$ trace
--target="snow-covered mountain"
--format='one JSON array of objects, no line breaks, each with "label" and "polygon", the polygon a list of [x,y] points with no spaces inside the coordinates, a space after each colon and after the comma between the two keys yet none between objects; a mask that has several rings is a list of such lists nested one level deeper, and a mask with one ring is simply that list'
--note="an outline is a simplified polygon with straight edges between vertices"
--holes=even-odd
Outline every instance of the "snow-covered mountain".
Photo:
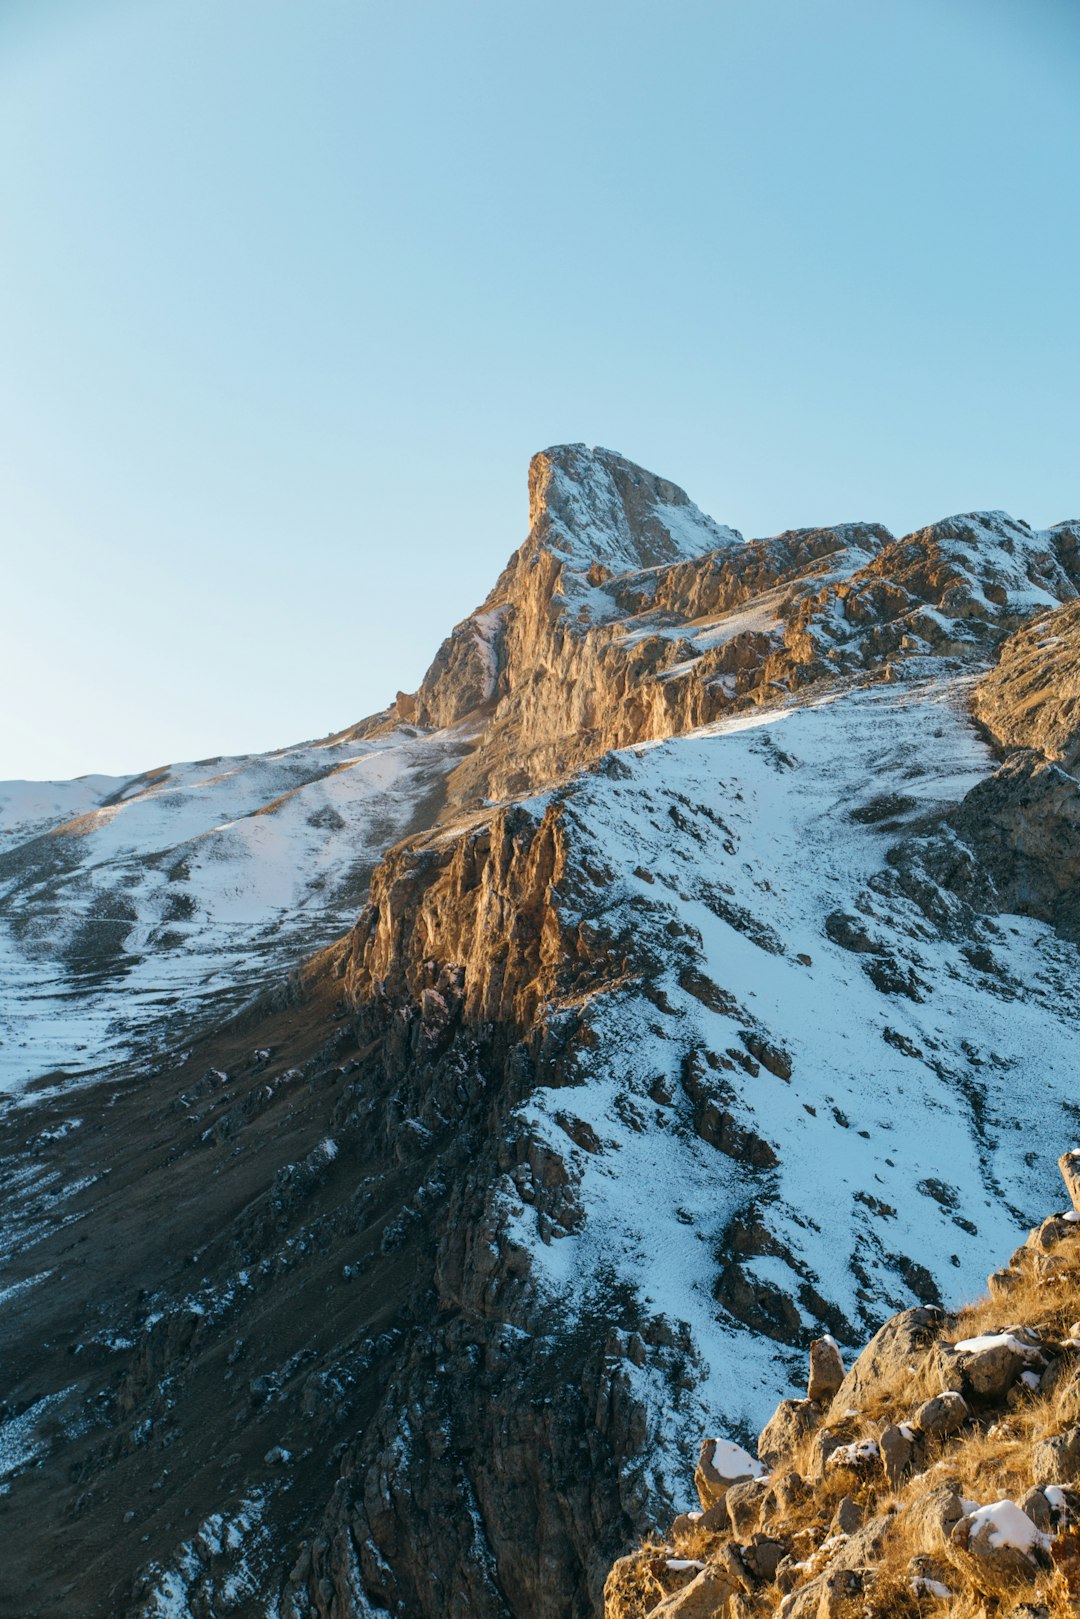
[{"label": "snow-covered mountain", "polygon": [[[999,512],[957,516],[898,540],[869,522],[748,541],[701,514],[681,491],[610,452],[566,445],[533,460],[529,534],[482,605],[448,636],[419,690],[341,736],[275,755],[7,794],[3,858],[8,1076],[21,1093],[0,1116],[8,1257],[0,1274],[9,1419],[0,1428],[16,1551],[4,1575],[29,1613],[217,1614],[564,1619],[594,1613],[610,1559],[682,1497],[686,1448],[706,1429],[750,1438],[824,1330],[851,1347],[906,1304],[961,1301],[1037,1210],[1073,1096],[1080,1019],[1076,669],[1080,666],[1080,528],[1035,531]],[[24,1531],[56,1491],[67,1492],[68,1575],[51,1572],[48,1544]]]},{"label": "snow-covered mountain", "polygon": [[368,739],[348,734],[267,754],[161,767],[131,779],[92,777],[68,784],[8,783],[0,785],[0,968],[6,988],[0,1008],[0,1090],[17,1089],[47,1074],[66,1080],[182,1037],[198,1018],[226,1015],[352,923],[376,861],[399,837],[431,820],[441,801],[444,779],[470,745],[466,730],[430,735],[402,728]]}]

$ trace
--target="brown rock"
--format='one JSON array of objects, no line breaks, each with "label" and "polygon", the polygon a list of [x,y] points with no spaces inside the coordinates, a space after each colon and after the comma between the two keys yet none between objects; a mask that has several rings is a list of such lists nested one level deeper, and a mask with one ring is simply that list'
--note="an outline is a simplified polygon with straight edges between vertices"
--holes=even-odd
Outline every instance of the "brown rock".
[{"label": "brown rock", "polygon": [[738,1590],[738,1586],[723,1569],[709,1565],[700,1571],[683,1589],[664,1598],[649,1614],[649,1619],[725,1619],[729,1600]]},{"label": "brown rock", "polygon": [[1003,1584],[1026,1584],[1053,1567],[1046,1538],[1014,1502],[1004,1501],[996,1504],[997,1518],[981,1516],[980,1512],[964,1516],[953,1528],[949,1543],[950,1556],[979,1589],[994,1593]]},{"label": "brown rock", "polygon": [[921,1551],[931,1554],[940,1551],[950,1538],[952,1530],[964,1515],[961,1499],[951,1488],[944,1486],[929,1491],[908,1506],[905,1515],[911,1540]]},{"label": "brown rock", "polygon": [[810,1347],[810,1364],[807,1395],[809,1402],[821,1405],[833,1398],[844,1380],[844,1366],[838,1347],[832,1337],[826,1336],[813,1342]]},{"label": "brown rock", "polygon": [[821,1419],[821,1411],[808,1400],[785,1399],[780,1402],[774,1414],[760,1434],[758,1444],[758,1454],[766,1464],[775,1467],[790,1459],[805,1436],[813,1431]]},{"label": "brown rock", "polygon": [[919,1431],[928,1436],[944,1438],[958,1432],[971,1415],[967,1403],[959,1393],[954,1391],[945,1391],[934,1397],[924,1403],[916,1412],[912,1423]]},{"label": "brown rock", "polygon": [[891,1388],[908,1380],[908,1367],[923,1357],[935,1341],[947,1320],[945,1313],[933,1306],[921,1306],[898,1313],[883,1325],[847,1372],[834,1398],[829,1411],[829,1419],[834,1422],[843,1417],[849,1408],[860,1409],[875,1390],[887,1385]]},{"label": "brown rock", "polygon": [[1059,1165],[1074,1211],[1080,1213],[1080,1149],[1074,1149],[1063,1154],[1059,1160]]},{"label": "brown rock", "polygon": [[[702,1508],[706,1511],[725,1496],[731,1485],[757,1477],[758,1470],[752,1459],[747,1457],[747,1464],[744,1468],[736,1462],[730,1465],[738,1466],[739,1470],[728,1473],[719,1471],[716,1465],[717,1447],[722,1446],[727,1442],[713,1438],[702,1441],[695,1477],[695,1484]],[[727,1461],[722,1461],[722,1465],[728,1465]]]},{"label": "brown rock", "polygon": [[730,1486],[725,1498],[732,1531],[737,1539],[745,1540],[757,1529],[765,1500],[769,1493],[769,1483],[763,1479],[753,1479]]},{"label": "brown rock", "polygon": [[1039,1486],[1059,1482],[1071,1482],[1080,1478],[1080,1427],[1074,1427],[1040,1442],[1031,1449],[1031,1472],[1034,1483]]}]

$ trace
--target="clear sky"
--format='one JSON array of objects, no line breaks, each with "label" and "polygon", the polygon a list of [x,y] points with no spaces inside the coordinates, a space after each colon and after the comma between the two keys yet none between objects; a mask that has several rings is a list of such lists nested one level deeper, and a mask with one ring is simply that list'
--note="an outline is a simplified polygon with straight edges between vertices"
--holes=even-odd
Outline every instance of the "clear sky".
[{"label": "clear sky", "polygon": [[1080,6],[1072,0],[227,0],[4,0],[0,8],[0,777],[130,772],[174,759],[269,748],[344,726],[414,686],[446,630],[481,600],[526,527],[526,465],[532,451],[565,439],[608,445],[682,484],[706,511],[754,536],[809,523],[876,518],[900,532],[956,510],[1001,506],[1039,526],[1080,512]]}]

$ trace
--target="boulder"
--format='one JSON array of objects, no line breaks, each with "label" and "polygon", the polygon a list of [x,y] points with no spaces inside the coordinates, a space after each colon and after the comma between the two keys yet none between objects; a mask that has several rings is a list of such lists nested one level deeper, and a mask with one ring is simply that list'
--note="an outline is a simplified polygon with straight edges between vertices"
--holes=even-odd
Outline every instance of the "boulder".
[{"label": "boulder", "polygon": [[1048,1499],[1039,1488],[1033,1487],[1026,1492],[1017,1503],[1021,1510],[1044,1534],[1049,1534],[1052,1528],[1052,1513]]},{"label": "boulder", "polygon": [[947,1486],[942,1486],[929,1491],[911,1503],[905,1512],[910,1540],[924,1553],[931,1554],[939,1552],[948,1542],[954,1527],[965,1514],[960,1496]]},{"label": "boulder", "polygon": [[778,1567],[788,1553],[789,1543],[773,1539],[763,1534],[755,1534],[750,1544],[741,1547],[742,1560],[756,1579],[764,1583],[771,1584],[775,1578]]},{"label": "boulder", "polygon": [[1059,1160],[1059,1167],[1074,1210],[1080,1214],[1080,1149],[1074,1149],[1064,1153]]},{"label": "boulder", "polygon": [[766,1479],[751,1479],[731,1486],[728,1490],[725,1499],[732,1532],[738,1540],[745,1540],[757,1529],[765,1500],[771,1491]]},{"label": "boulder", "polygon": [[976,1404],[995,1404],[1001,1402],[1024,1368],[1025,1358],[1016,1341],[1007,1332],[965,1341],[965,1345],[955,1345],[965,1392]]},{"label": "boulder", "polygon": [[958,1432],[970,1416],[969,1408],[962,1395],[954,1391],[944,1391],[923,1404],[914,1414],[913,1425],[922,1433],[930,1437],[943,1438]]},{"label": "boulder", "polygon": [[774,1414],[760,1434],[758,1444],[758,1453],[763,1461],[774,1467],[791,1459],[800,1443],[821,1422],[821,1410],[808,1399],[802,1400],[785,1399],[780,1402]]},{"label": "boulder", "polygon": [[951,1532],[949,1548],[951,1558],[979,1589],[993,1593],[1003,1584],[1026,1584],[1053,1568],[1048,1539],[1014,1501],[1004,1500],[980,1508],[960,1519]]},{"label": "boulder", "polygon": [[740,1589],[724,1569],[710,1565],[699,1571],[690,1582],[680,1590],[667,1596],[649,1612],[648,1619],[723,1619],[727,1612],[728,1600]]},{"label": "boulder", "polygon": [[731,1485],[763,1476],[765,1467],[734,1442],[721,1438],[703,1440],[695,1473],[695,1483],[702,1508],[705,1512],[725,1497]]},{"label": "boulder", "polygon": [[863,1522],[863,1509],[849,1496],[843,1496],[837,1507],[830,1528],[830,1534],[849,1536],[861,1527]]},{"label": "boulder", "polygon": [[1037,1443],[1031,1450],[1031,1472],[1034,1483],[1038,1486],[1059,1482],[1071,1482],[1080,1478],[1080,1427],[1074,1427]]},{"label": "boulder", "polygon": [[931,1306],[920,1306],[898,1313],[883,1325],[847,1372],[832,1402],[828,1420],[835,1421],[843,1417],[849,1409],[860,1409],[876,1390],[897,1389],[910,1380],[910,1364],[921,1359],[938,1338],[949,1319],[942,1310]]},{"label": "boulder", "polygon": [[807,1397],[812,1404],[822,1405],[832,1400],[843,1382],[845,1373],[843,1362],[836,1341],[827,1335],[811,1343]]}]

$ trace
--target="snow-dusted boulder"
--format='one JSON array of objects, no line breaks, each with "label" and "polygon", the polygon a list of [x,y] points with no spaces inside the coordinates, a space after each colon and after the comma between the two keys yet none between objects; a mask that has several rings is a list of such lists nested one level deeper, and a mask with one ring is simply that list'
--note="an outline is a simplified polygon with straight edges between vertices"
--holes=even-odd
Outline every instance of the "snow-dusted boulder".
[{"label": "snow-dusted boulder", "polygon": [[950,1537],[950,1552],[956,1562],[976,1584],[993,1589],[1003,1581],[1009,1583],[1030,1583],[1039,1573],[1049,1571],[1053,1566],[1049,1551],[1049,1539],[1013,1501],[1004,1499],[967,1513],[955,1526]]},{"label": "snow-dusted boulder", "polygon": [[732,1441],[722,1438],[710,1438],[702,1443],[695,1476],[695,1483],[703,1511],[725,1497],[731,1485],[762,1477],[767,1473],[765,1467],[744,1449]]}]

